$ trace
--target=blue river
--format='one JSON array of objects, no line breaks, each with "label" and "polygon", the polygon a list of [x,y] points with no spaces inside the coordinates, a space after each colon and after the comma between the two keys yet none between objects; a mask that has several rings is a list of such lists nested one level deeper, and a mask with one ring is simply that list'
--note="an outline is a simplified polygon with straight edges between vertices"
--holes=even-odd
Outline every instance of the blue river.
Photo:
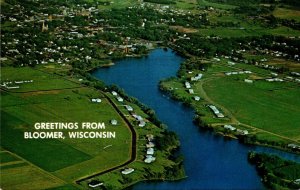
[{"label": "blue river", "polygon": [[291,160],[300,161],[300,156],[265,147],[249,146],[240,143],[236,140],[227,140],[221,136],[215,135],[211,132],[201,130],[192,123],[194,115],[193,110],[171,99],[159,90],[158,85],[159,81],[168,77],[175,76],[180,64],[185,59],[170,50],[156,49],[150,52],[148,56],[140,58],[127,58],[116,62],[116,65],[110,67],[97,69],[92,74],[97,78],[103,81],[107,84],[115,84],[124,89],[127,94],[137,98],[143,103],[154,109],[159,119],[168,126],[168,129],[174,131],[179,136],[181,144],[180,152],[185,156],[184,164],[187,178],[183,180],[172,182],[144,182],[133,186],[133,190],[161,190],[174,190],[176,189],[181,190],[185,189],[189,190],[206,189],[265,189],[253,166],[248,163],[247,158],[248,151],[255,151],[275,154]]}]

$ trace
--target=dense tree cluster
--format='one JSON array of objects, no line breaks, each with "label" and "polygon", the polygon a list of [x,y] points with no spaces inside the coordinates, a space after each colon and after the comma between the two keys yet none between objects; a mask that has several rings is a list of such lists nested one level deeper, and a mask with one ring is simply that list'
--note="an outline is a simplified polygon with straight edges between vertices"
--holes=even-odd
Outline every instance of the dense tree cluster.
[{"label": "dense tree cluster", "polygon": [[252,152],[251,151],[248,155],[249,162],[252,164],[256,166],[256,168],[264,183],[269,189],[281,189],[283,188],[296,189],[300,188],[300,184],[295,183],[295,179],[300,179],[300,164],[295,162],[285,160],[279,157],[274,155],[260,154]]}]

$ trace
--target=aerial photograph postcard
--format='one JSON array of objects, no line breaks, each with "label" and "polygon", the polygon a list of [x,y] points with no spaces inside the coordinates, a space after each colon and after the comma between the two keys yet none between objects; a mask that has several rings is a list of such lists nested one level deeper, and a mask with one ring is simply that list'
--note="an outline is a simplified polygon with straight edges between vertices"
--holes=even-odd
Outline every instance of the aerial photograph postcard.
[{"label": "aerial photograph postcard", "polygon": [[300,189],[300,0],[0,0],[0,123],[0,190],[295,190]]}]

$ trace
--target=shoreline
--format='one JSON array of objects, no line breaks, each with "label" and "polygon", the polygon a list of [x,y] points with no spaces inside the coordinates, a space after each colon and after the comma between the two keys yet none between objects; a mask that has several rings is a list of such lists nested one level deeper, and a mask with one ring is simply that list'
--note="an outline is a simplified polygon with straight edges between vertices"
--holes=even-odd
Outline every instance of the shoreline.
[{"label": "shoreline", "polygon": [[[226,134],[219,130],[217,129],[221,127],[214,126],[216,127],[214,127],[210,125],[206,126],[202,126],[195,123],[196,126],[202,129],[208,130],[213,132],[215,134],[220,135],[231,140],[237,140],[241,143],[245,144],[246,145],[253,145],[257,146],[268,147],[284,151],[290,153],[297,154],[295,155],[300,155],[300,151],[294,151],[288,148],[284,148],[280,146],[272,145],[270,144],[257,142],[257,141],[252,143],[244,142],[242,137],[246,137],[242,135],[236,135],[232,133],[230,133]],[[163,88],[160,83],[159,88],[160,90],[165,93],[172,99],[176,101],[178,101],[191,108],[195,111],[195,109],[192,105],[191,103],[187,103],[183,101],[182,100],[180,97],[176,98],[176,96],[170,90],[166,89]],[[276,141],[272,141],[270,143],[274,142]],[[161,82],[164,80],[165,80],[164,78]],[[202,119],[201,121],[203,121]],[[196,114],[195,115],[196,117]]]}]

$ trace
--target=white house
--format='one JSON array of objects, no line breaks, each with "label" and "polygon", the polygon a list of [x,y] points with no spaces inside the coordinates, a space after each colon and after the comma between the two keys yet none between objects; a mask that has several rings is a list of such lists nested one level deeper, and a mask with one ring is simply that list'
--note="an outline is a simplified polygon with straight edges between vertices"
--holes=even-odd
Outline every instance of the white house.
[{"label": "white house", "polygon": [[194,96],[194,100],[196,101],[200,101],[200,97],[198,96]]},{"label": "white house", "polygon": [[153,155],[154,153],[154,149],[152,148],[148,148],[147,151],[147,155]]},{"label": "white house", "polygon": [[118,102],[123,102],[124,101],[122,97],[118,96],[117,99]]},{"label": "white house", "polygon": [[99,98],[94,98],[90,100],[93,102],[96,103],[101,103],[102,100]]},{"label": "white house", "polygon": [[244,82],[249,83],[253,83],[253,80],[248,79],[244,79]]},{"label": "white house", "polygon": [[185,86],[187,89],[191,88],[191,86],[189,82],[185,82]]},{"label": "white house", "polygon": [[135,171],[134,170],[133,168],[127,168],[125,169],[121,172],[121,173],[125,175],[127,175]]},{"label": "white house", "polygon": [[117,120],[113,119],[110,121],[112,125],[117,125],[118,124]]},{"label": "white house", "polygon": [[230,125],[224,125],[224,128],[232,131],[236,130],[236,128]]},{"label": "white house", "polygon": [[91,181],[88,185],[90,187],[95,188],[100,186],[104,184],[103,183],[99,181],[95,180]]},{"label": "white house", "polygon": [[157,159],[151,155],[147,155],[145,160],[143,161],[146,163],[150,163],[155,161]]},{"label": "white house", "polygon": [[133,111],[133,108],[130,106],[129,105],[125,105],[125,108],[129,111]]}]

